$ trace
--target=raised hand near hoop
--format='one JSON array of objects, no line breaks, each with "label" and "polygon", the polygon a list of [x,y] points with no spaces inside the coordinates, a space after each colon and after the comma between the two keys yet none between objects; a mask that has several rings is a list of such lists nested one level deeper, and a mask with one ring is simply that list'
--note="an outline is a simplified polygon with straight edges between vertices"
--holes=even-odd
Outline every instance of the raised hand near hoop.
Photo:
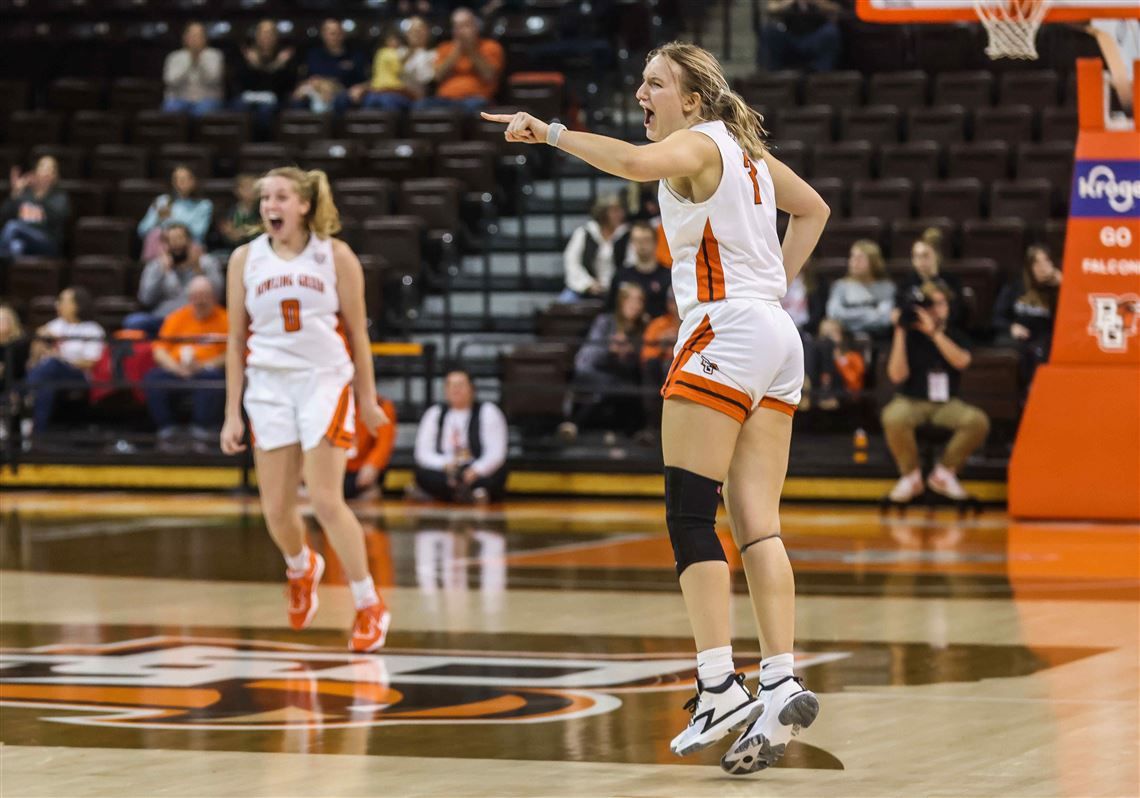
[{"label": "raised hand near hoop", "polygon": [[491,114],[481,111],[481,117],[489,121],[502,123],[507,125],[504,135],[507,141],[528,144],[543,144],[548,143],[547,138],[550,126],[546,123],[524,112],[519,112],[512,114]]}]

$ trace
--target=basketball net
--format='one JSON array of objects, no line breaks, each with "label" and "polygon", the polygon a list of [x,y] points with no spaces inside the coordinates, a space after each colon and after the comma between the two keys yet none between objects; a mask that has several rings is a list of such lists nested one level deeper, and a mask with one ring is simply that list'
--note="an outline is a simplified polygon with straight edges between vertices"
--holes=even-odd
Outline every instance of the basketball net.
[{"label": "basketball net", "polygon": [[1007,58],[1034,60],[1038,58],[1035,41],[1038,30],[1048,12],[1052,0],[974,0],[974,7],[988,34],[988,45],[984,51],[992,59]]}]

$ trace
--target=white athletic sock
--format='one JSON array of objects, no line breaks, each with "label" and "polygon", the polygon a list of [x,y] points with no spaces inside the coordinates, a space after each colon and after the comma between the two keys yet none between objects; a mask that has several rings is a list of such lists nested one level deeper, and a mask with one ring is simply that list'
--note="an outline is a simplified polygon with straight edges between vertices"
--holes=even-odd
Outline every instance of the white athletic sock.
[{"label": "white athletic sock", "polygon": [[761,660],[761,669],[760,680],[762,685],[766,686],[793,675],[793,667],[794,659],[792,653],[786,653],[765,658]]},{"label": "white athletic sock", "polygon": [[349,585],[352,593],[355,609],[359,610],[373,605],[379,602],[379,598],[376,592],[374,583],[370,576],[358,581],[350,581]]},{"label": "white athletic sock", "polygon": [[732,654],[732,647],[731,645],[704,650],[697,653],[698,679],[703,687],[714,687],[724,682],[726,678],[735,672]]},{"label": "white athletic sock", "polygon": [[284,555],[288,570],[294,573],[302,573],[308,570],[310,559],[310,548],[304,544],[299,554],[292,556]]}]

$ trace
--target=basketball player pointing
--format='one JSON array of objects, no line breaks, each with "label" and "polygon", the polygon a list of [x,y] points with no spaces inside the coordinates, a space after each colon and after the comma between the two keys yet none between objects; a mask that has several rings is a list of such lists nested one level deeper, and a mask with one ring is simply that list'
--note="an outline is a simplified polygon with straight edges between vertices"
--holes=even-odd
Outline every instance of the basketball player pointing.
[{"label": "basketball player pointing", "polygon": [[[715,57],[697,46],[673,42],[651,52],[636,97],[644,110],[649,145],[642,146],[545,123],[525,113],[482,116],[506,124],[507,141],[550,144],[614,175],[638,182],[658,180],[662,222],[673,259],[673,284],[682,322],[674,360],[662,391],[665,398],[662,425],[667,524],[683,594],[698,650],[697,696],[687,706],[693,714],[690,724],[671,743],[672,750],[681,756],[705,748],[736,729],[745,729],[720,762],[727,772],[741,774],[763,769],[779,759],[792,735],[813,722],[820,706],[793,673],[794,577],[780,536],[779,499],[787,468],[793,415],[803,384],[803,350],[796,327],[778,302],[816,245],[830,212],[816,192],[765,149],[761,117],[731,90]],[[754,698],[733,666],[730,631],[730,573],[714,527],[722,484],[734,537],[742,555],[763,651],[760,693]],[[782,246],[776,232],[776,208],[792,215]]]},{"label": "basketball player pointing", "polygon": [[[289,621],[294,630],[308,627],[318,607],[316,590],[324,570],[324,559],[305,544],[305,527],[297,507],[297,491],[303,477],[314,511],[347,572],[357,613],[349,647],[358,652],[374,651],[384,644],[390,616],[369,575],[362,527],[342,497],[346,452],[353,445],[354,399],[360,404],[362,420],[371,431],[388,422],[378,404],[363,299],[363,272],[357,257],[345,243],[331,237],[341,228],[326,174],[289,167],[271,170],[260,181],[260,214],[265,233],[232,254],[227,277],[229,333],[226,363],[226,408],[220,448],[229,455],[243,450],[242,392],[255,443],[254,452],[262,507],[269,532],[287,562]],[[342,318],[349,337],[341,335]]]}]

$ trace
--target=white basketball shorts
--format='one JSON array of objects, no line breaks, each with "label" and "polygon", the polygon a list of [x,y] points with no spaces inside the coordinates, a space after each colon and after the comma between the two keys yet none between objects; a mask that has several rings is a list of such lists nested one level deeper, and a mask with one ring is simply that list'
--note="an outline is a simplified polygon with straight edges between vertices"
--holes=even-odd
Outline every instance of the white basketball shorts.
[{"label": "white basketball shorts", "polygon": [[792,416],[800,401],[804,378],[804,355],[802,341],[794,323],[778,302],[748,298],[731,298],[697,305],[686,317],[680,327],[672,365],[661,393],[665,397],[681,397],[717,410],[743,423],[756,407],[767,407]]},{"label": "white basketball shorts", "polygon": [[324,439],[341,448],[351,449],[354,444],[354,400],[352,386],[354,371],[351,363],[339,368],[310,370],[247,368],[243,404],[249,419],[255,445],[262,450],[270,450],[299,443],[304,451],[312,450]]}]

